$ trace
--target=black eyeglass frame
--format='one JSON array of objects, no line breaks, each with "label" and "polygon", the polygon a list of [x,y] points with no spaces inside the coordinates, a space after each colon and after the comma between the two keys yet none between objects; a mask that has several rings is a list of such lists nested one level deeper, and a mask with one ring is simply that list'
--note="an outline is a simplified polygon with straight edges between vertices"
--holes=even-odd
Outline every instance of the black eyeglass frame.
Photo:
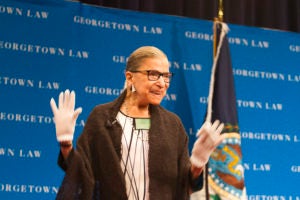
[{"label": "black eyeglass frame", "polygon": [[[150,81],[156,81],[161,77],[162,77],[165,83],[170,83],[171,80],[174,75],[174,73],[172,72],[160,72],[156,70],[130,70],[130,72],[135,73],[145,73],[146,71],[149,82]],[[155,72],[155,74],[150,74],[151,72]],[[155,78],[153,78],[153,77],[157,77]],[[151,77],[152,77],[151,79],[150,77]]]}]

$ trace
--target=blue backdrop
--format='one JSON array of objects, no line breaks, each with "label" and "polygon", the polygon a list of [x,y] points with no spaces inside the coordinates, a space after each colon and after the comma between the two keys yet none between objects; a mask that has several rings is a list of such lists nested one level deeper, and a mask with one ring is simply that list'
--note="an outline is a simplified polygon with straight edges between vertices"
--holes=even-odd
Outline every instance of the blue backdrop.
[{"label": "blue backdrop", "polygon": [[[77,122],[75,137],[79,135],[90,111],[97,104],[113,100],[120,94],[124,84],[124,72],[126,60],[130,53],[139,46],[152,45],[159,47],[168,55],[175,76],[167,95],[162,104],[167,108],[180,116],[190,137],[190,147],[195,139],[195,134],[202,124],[205,115],[212,62],[212,21],[208,21],[172,16],[129,11],[84,5],[76,2],[52,1],[33,1],[1,0],[0,5],[0,167],[0,199],[54,199],[64,174],[57,164],[57,156],[59,149],[56,140],[52,114],[49,103],[51,97],[57,98],[59,93],[67,88],[77,91],[77,106],[83,106],[83,111]],[[285,200],[300,200],[299,184],[300,176],[300,125],[298,119],[300,96],[300,35],[295,33],[229,24],[230,31],[228,35],[230,46],[236,90],[239,121],[241,131],[243,160],[245,171],[245,182],[249,200],[275,199]]]}]

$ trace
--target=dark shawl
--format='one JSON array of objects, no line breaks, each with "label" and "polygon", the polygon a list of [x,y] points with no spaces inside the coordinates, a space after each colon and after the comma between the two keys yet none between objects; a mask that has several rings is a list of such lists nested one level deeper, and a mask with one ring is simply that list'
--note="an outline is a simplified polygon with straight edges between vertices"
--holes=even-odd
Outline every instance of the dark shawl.
[{"label": "dark shawl", "polygon": [[[60,153],[58,163],[65,172],[65,176],[56,199],[75,199],[86,200],[90,199],[113,200],[123,200],[127,199],[125,184],[125,179],[120,165],[121,155],[121,145],[122,129],[120,125],[116,120],[116,116],[126,95],[125,91],[115,101],[105,104],[96,106],[90,114],[88,118],[82,133],[77,140],[76,149],[72,150],[67,160],[65,162]],[[150,105],[151,121],[151,126],[149,132],[149,187],[150,199],[155,200],[185,200],[189,199],[190,177],[190,165],[188,149],[188,138],[182,123],[178,116],[173,113],[168,111],[160,106],[156,106]]]}]

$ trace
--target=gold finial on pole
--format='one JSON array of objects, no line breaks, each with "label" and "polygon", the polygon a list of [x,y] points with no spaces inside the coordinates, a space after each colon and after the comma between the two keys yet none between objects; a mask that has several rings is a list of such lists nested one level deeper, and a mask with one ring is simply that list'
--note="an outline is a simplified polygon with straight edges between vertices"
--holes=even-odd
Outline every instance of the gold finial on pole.
[{"label": "gold finial on pole", "polygon": [[223,22],[223,18],[224,14],[223,9],[223,0],[219,0],[218,11],[218,17],[219,21]]},{"label": "gold finial on pole", "polygon": [[218,0],[218,17],[215,17],[214,20],[214,32],[213,39],[214,37],[213,49],[213,53],[214,57],[216,54],[217,46],[216,35],[217,37],[216,32],[216,26],[218,22],[223,22],[223,18],[224,14],[223,9],[223,0]]}]

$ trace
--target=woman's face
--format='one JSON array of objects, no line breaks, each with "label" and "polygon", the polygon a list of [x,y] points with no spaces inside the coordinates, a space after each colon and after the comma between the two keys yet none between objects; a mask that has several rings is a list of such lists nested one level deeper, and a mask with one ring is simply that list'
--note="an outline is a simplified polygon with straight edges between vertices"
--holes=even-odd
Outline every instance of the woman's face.
[{"label": "woman's face", "polygon": [[[170,83],[167,79],[169,72],[169,61],[165,58],[148,58],[143,60],[142,64],[140,66],[135,72],[130,72],[132,75],[132,83],[136,89],[137,104],[141,105],[146,105],[150,104],[157,105],[161,102],[165,95]],[[158,75],[160,77],[157,79]]]}]

